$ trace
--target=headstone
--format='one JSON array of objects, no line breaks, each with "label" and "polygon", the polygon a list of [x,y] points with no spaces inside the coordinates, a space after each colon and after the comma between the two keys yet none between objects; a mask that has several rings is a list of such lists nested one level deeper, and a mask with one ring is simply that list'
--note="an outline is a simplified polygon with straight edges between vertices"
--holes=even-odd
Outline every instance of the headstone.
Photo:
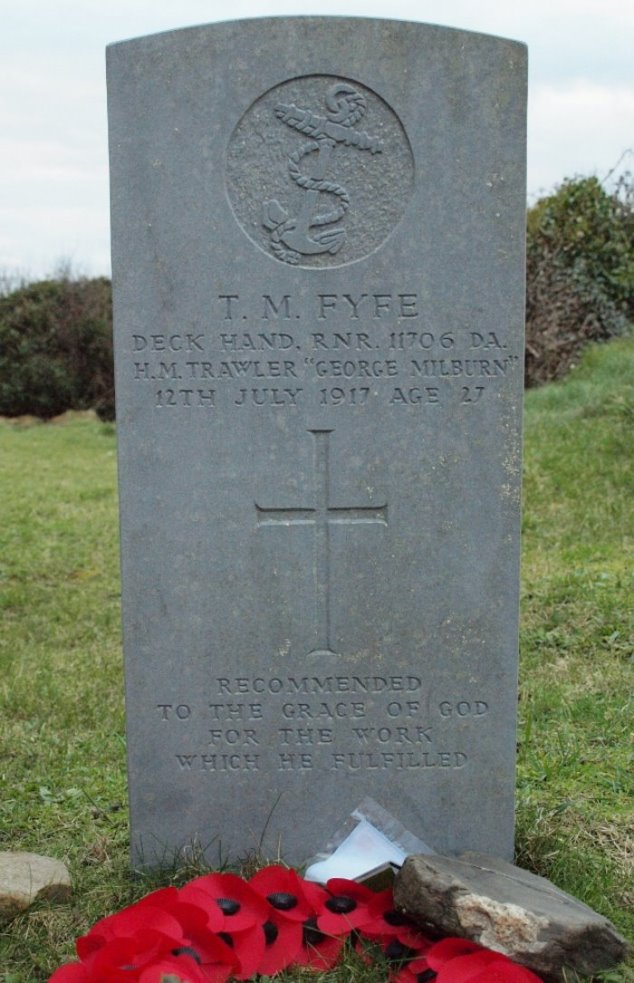
[{"label": "headstone", "polygon": [[518,598],[518,549],[523,306],[525,50],[519,43],[422,24],[342,18],[281,18],[217,24],[116,43],[108,50],[117,395],[131,825],[135,863],[151,864],[200,847],[211,862],[254,849],[302,862],[338,828],[367,794],[433,848],[445,852],[473,849],[512,855]]}]

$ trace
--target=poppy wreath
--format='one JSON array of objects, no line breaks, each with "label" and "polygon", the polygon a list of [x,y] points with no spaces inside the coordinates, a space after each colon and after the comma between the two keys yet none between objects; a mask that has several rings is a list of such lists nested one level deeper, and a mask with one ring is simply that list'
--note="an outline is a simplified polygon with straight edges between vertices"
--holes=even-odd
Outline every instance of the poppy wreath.
[{"label": "poppy wreath", "polygon": [[212,873],[196,878],[180,889],[169,887],[152,892],[137,903],[99,921],[75,943],[79,961],[62,966],[52,974],[48,983],[224,983],[229,979],[241,981],[260,976],[270,976],[293,966],[326,972],[338,963],[345,945],[355,947],[364,959],[371,961],[369,942],[379,947],[388,962],[390,983],[542,983],[539,977],[502,955],[463,939],[447,938],[435,942],[421,932],[404,914],[395,909],[391,888],[378,893],[351,880],[331,878],[325,887],[302,879],[294,870],[275,865],[264,868],[247,881],[232,873]]}]

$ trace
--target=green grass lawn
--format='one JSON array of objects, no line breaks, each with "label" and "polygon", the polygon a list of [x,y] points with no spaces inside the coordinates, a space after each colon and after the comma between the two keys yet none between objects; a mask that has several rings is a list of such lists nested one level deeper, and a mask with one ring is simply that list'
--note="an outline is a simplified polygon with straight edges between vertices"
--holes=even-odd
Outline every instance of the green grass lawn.
[{"label": "green grass lawn", "polygon": [[[75,885],[74,901],[66,906],[39,905],[0,930],[0,979],[5,983],[42,981],[74,952],[74,940],[98,918],[135,899],[155,885],[129,877],[117,538],[115,428],[78,414],[59,424],[0,423],[0,610],[2,618],[0,641],[0,848],[46,853],[68,861]],[[526,420],[517,853],[519,863],[547,876],[612,919],[623,934],[634,944],[634,631],[632,623],[634,511],[632,503],[634,484],[634,339],[592,349],[565,381],[528,393]],[[331,979],[368,981],[385,977],[359,963],[332,974]],[[634,981],[634,962],[604,977],[611,981]]]}]

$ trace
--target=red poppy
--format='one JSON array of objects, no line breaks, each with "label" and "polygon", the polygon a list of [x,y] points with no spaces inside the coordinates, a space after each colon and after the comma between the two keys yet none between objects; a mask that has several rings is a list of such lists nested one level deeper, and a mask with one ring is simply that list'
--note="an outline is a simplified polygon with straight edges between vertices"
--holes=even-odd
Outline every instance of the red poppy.
[{"label": "red poppy", "polygon": [[301,948],[302,942],[302,927],[299,922],[290,920],[282,914],[269,906],[269,915],[261,927],[265,941],[265,946],[263,954],[257,967],[257,972],[261,975],[270,976],[288,967],[295,959]]},{"label": "red poppy", "polygon": [[504,955],[482,947],[466,940],[450,938],[437,943],[427,952],[426,957],[430,967],[437,972],[436,983],[492,983],[542,983],[541,979],[527,969],[519,965]]},{"label": "red poppy", "polygon": [[239,961],[231,946],[219,936],[209,931],[206,927],[202,928],[191,925],[186,928],[186,943],[173,949],[171,953],[174,956],[188,956],[194,959],[199,965],[208,983],[221,983],[239,969]]},{"label": "red poppy", "polygon": [[345,936],[330,936],[321,932],[317,926],[317,918],[313,916],[305,921],[302,926],[302,945],[294,960],[296,965],[322,972],[330,970],[337,964],[343,947],[345,943]]},{"label": "red poppy", "polygon": [[325,905],[331,896],[325,887],[318,883],[302,879],[302,887],[304,895],[311,906],[313,916],[317,916],[321,914],[326,910]]},{"label": "red poppy", "polygon": [[393,937],[385,940],[382,946],[383,953],[385,957],[390,963],[398,965],[408,964],[415,960],[418,960],[425,955],[429,948],[429,945],[425,939],[421,947],[415,946],[410,946]]},{"label": "red poppy", "polygon": [[261,960],[264,954],[266,942],[262,926],[258,924],[238,932],[222,932],[218,935],[232,950],[238,961],[238,965],[233,974],[237,980],[247,980],[256,974]]},{"label": "red poppy", "polygon": [[226,924],[226,917],[217,904],[210,904],[207,895],[201,891],[198,900],[193,889],[186,897],[180,891],[176,900],[172,901],[165,900],[164,910],[177,919],[183,928],[187,928],[193,924],[201,927],[205,927],[209,930],[216,933],[222,931]]},{"label": "red poppy", "polygon": [[[106,942],[83,959],[81,964],[86,973],[85,979],[90,983],[118,983],[123,980],[132,981],[138,980],[139,971],[160,955],[160,945],[140,953],[138,941],[130,938],[121,939],[113,938]],[[153,938],[155,942],[162,937],[154,933]],[[77,973],[77,983],[83,979]]]},{"label": "red poppy", "polygon": [[[209,919],[207,927],[213,930],[222,941],[232,950],[237,964],[234,971],[235,977],[240,980],[247,979],[255,973],[260,960],[264,954],[265,940],[262,930],[262,924],[267,920],[270,910],[266,902],[254,895],[247,897],[242,893],[238,902],[235,883],[220,885],[231,890],[232,897],[214,898],[210,892],[203,887],[194,886],[196,882],[192,882],[180,891],[181,898],[188,900],[181,903],[181,908],[192,907]],[[253,909],[254,903],[260,907],[261,917],[256,920]]]},{"label": "red poppy", "polygon": [[249,882],[266,897],[268,901],[281,917],[285,916],[292,920],[301,921],[301,945],[293,961],[296,965],[325,972],[336,964],[344,944],[344,938],[323,933],[317,926],[317,917],[326,911],[325,904],[332,897],[323,886],[299,877],[295,871],[276,865],[261,870]]},{"label": "red poppy", "polygon": [[408,957],[399,956],[399,952],[406,950],[414,954],[411,958],[417,958],[427,952],[432,944],[430,939],[414,926],[403,925],[398,927],[398,931],[391,935],[375,935],[367,932],[365,926],[360,929],[365,937],[381,946],[386,954],[388,949],[394,954],[388,958],[395,960]]},{"label": "red poppy", "polygon": [[151,929],[141,928],[125,937],[112,937],[108,939],[98,936],[91,937],[90,933],[82,939],[77,939],[77,950],[82,962],[91,972],[91,979],[100,980],[99,972],[108,972],[108,979],[117,979],[116,971],[125,970],[128,979],[134,979],[132,971],[139,970],[161,956],[170,954],[171,950],[185,941],[181,932],[177,935],[169,936]]},{"label": "red poppy", "polygon": [[359,926],[364,936],[374,940],[385,946],[391,937],[412,949],[423,951],[433,943],[418,928],[406,914],[395,908],[392,889],[388,888],[382,892],[374,894],[368,906],[368,920]]},{"label": "red poppy", "polygon": [[228,923],[227,918],[215,900],[204,890],[186,885],[179,894],[179,900],[177,905],[168,910],[183,923],[183,918],[188,918],[185,914],[185,908],[194,909],[203,915],[207,927],[212,931],[219,933],[225,930]]},{"label": "red poppy", "polygon": [[49,983],[91,983],[94,979],[84,965],[78,962],[66,964],[55,970],[49,979]]},{"label": "red poppy", "polygon": [[469,978],[470,983],[542,983],[541,979],[526,968],[499,954],[497,959],[490,961],[484,970]]},{"label": "red poppy", "polygon": [[189,883],[180,890],[181,901],[190,901],[198,905],[202,904],[201,893],[206,896],[209,907],[214,913],[218,909],[225,917],[219,931],[238,932],[257,924],[262,924],[268,916],[269,907],[266,901],[241,878],[236,875],[228,873],[202,875]]},{"label": "red poppy", "polygon": [[396,934],[391,930],[405,923],[412,924],[410,919],[402,912],[395,909],[393,891],[391,887],[374,894],[367,907],[368,913],[368,921],[364,923],[363,928],[364,933],[368,931],[378,935],[385,935]]},{"label": "red poppy", "polygon": [[167,979],[172,983],[208,983],[208,977],[204,975],[195,960],[182,956],[168,956],[152,964],[142,971],[139,977],[139,983],[163,983]]},{"label": "red poppy", "polygon": [[369,919],[368,908],[374,894],[370,889],[351,880],[335,878],[328,881],[326,886],[329,896],[325,901],[323,910],[317,917],[318,928],[324,933],[336,936],[344,935],[361,926]]},{"label": "red poppy", "polygon": [[304,890],[305,883],[294,870],[275,865],[259,870],[250,880],[249,885],[274,908],[282,916],[294,921],[302,922],[316,914],[315,910],[307,894]]},{"label": "red poppy", "polygon": [[179,937],[181,933],[181,923],[166,908],[178,901],[178,891],[174,888],[169,888],[151,894],[134,904],[95,923],[87,935],[79,938],[76,944],[78,954],[82,959],[110,940],[129,937],[141,930],[151,930],[171,936]]},{"label": "red poppy", "polygon": [[98,923],[88,934],[77,942],[78,956],[95,972],[102,966],[108,968],[110,980],[119,979],[119,971],[124,972],[126,980],[138,978],[138,973],[165,958],[185,956],[199,966],[198,975],[208,983],[222,983],[238,965],[238,960],[228,945],[208,927],[208,914],[196,905],[181,902],[177,891],[168,889],[164,892],[156,892],[141,901]]},{"label": "red poppy", "polygon": [[482,950],[483,947],[474,942],[466,939],[454,937],[450,937],[441,940],[432,946],[427,954],[427,957],[430,967],[437,972],[448,960]]},{"label": "red poppy", "polygon": [[395,973],[390,976],[391,983],[433,983],[436,977],[436,972],[430,968],[425,955],[411,961],[400,967]]}]

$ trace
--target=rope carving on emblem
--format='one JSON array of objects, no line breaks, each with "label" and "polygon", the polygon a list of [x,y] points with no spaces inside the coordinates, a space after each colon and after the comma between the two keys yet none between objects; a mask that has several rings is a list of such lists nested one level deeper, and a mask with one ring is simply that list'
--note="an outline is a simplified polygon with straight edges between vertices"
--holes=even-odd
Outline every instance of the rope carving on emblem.
[{"label": "rope carving on emblem", "polygon": [[[292,265],[297,265],[302,256],[324,253],[337,254],[346,240],[345,227],[323,228],[340,222],[351,203],[348,193],[342,185],[326,177],[337,146],[350,147],[376,154],[382,152],[382,143],[379,138],[353,128],[366,113],[366,98],[352,86],[346,83],[337,83],[328,90],[326,97],[326,117],[292,104],[279,104],[274,108],[275,116],[288,126],[311,138],[289,156],[288,169],[291,180],[305,193],[297,215],[290,215],[276,199],[265,201],[263,207],[263,224],[270,233],[271,249],[277,258]],[[318,201],[322,193],[335,197],[329,210],[315,213]]]}]

